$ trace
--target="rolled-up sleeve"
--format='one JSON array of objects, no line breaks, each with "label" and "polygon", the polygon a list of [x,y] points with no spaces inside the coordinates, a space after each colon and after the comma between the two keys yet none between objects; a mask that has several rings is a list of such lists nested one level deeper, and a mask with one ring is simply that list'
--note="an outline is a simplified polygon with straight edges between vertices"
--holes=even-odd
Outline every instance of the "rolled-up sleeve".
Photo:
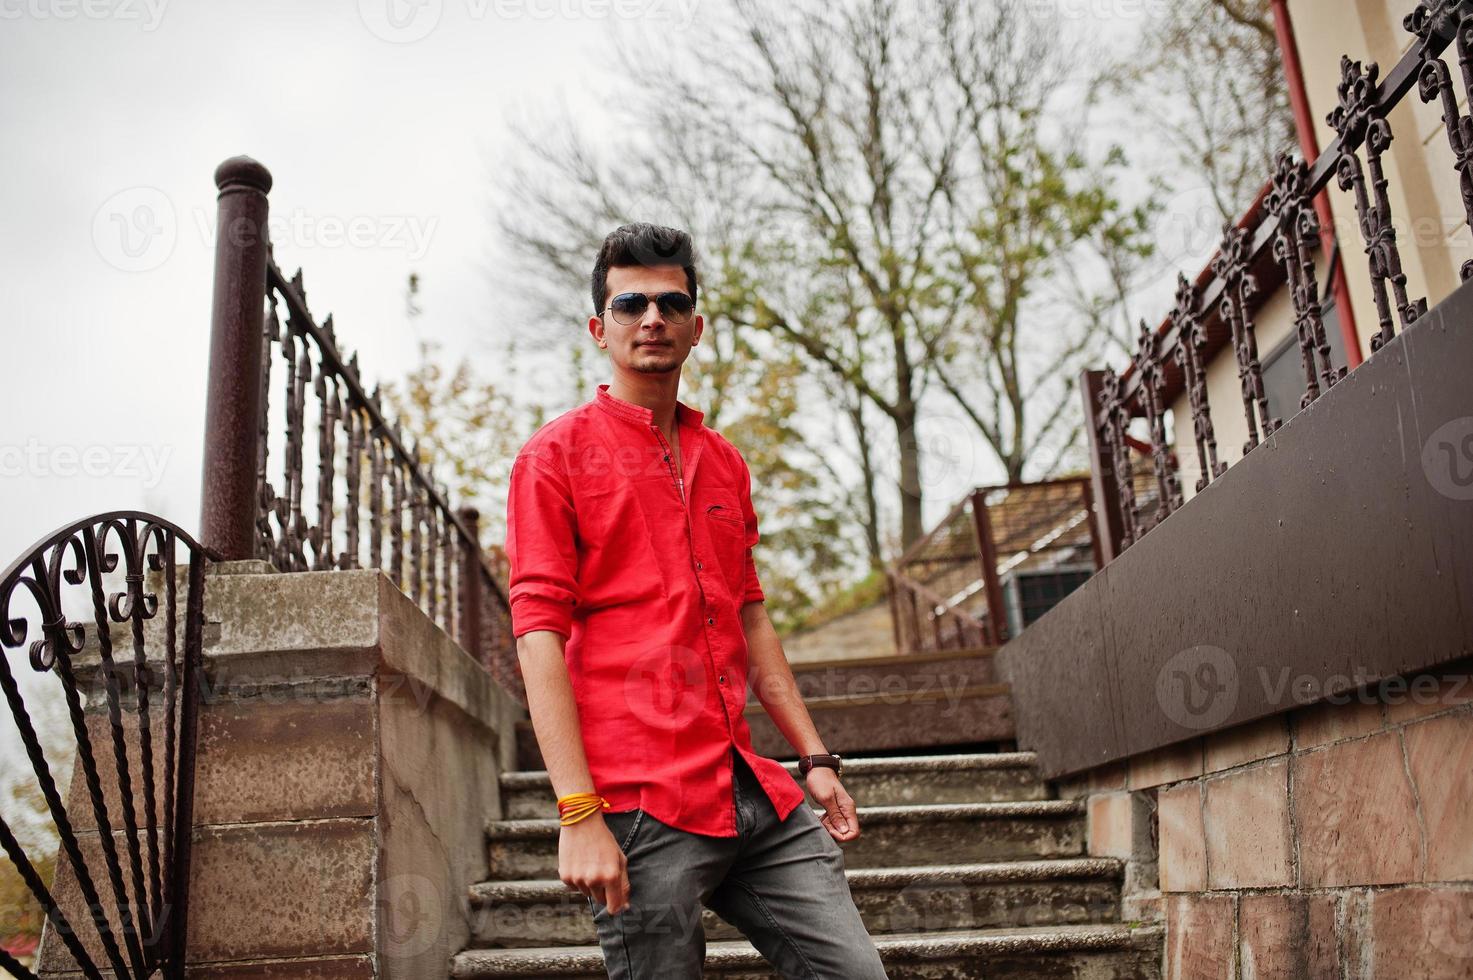
[{"label": "rolled-up sleeve", "polygon": [[759,538],[758,520],[751,499],[751,475],[746,463],[738,452],[738,458],[741,462],[742,478],[740,485],[740,504],[745,526],[745,549],[742,604],[765,600],[765,595],[759,580],[753,555],[753,549]]},{"label": "rolled-up sleeve", "polygon": [[567,477],[544,449],[524,449],[513,462],[508,491],[506,549],[509,566],[508,592],[514,637],[536,630],[551,630],[569,638],[573,611],[579,599],[577,578],[578,558],[575,514]]}]

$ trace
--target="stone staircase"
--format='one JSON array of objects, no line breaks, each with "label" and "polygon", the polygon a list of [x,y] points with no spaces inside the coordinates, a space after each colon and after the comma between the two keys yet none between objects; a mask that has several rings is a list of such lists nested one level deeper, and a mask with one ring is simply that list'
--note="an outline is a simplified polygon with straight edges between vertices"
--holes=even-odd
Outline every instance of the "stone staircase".
[{"label": "stone staircase", "polygon": [[[925,755],[880,755],[846,761],[845,785],[860,803],[861,838],[843,846],[850,890],[893,978],[1073,978],[1077,980],[1138,980],[1160,977],[1161,931],[1121,922],[1121,862],[1084,857],[1085,815],[1080,804],[1055,799],[1035,774],[1028,753],[954,751]],[[500,777],[505,818],[487,825],[490,879],[470,889],[474,928],[470,946],[452,959],[452,977],[466,978],[604,977],[592,916],[584,898],[561,883],[556,872],[558,830],[553,795],[545,772],[523,769]],[[738,932],[707,910],[702,918],[708,940],[706,976],[733,980],[773,977],[772,971]]]},{"label": "stone staircase", "polygon": [[[1015,729],[1009,688],[998,680],[994,660],[995,648],[986,647],[925,654],[837,659],[792,663],[797,685],[827,745],[848,757],[869,754],[930,751],[939,746],[988,752],[1012,747]],[[749,698],[745,713],[755,751],[771,758],[794,758],[792,749],[756,698]],[[533,771],[543,766],[531,722],[524,719],[517,728],[517,755],[520,768]]]}]

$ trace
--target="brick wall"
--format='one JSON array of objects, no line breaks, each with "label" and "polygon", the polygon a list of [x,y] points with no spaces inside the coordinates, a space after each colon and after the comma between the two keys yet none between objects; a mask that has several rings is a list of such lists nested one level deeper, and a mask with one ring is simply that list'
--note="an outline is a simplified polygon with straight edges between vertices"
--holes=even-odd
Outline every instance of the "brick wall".
[{"label": "brick wall", "polygon": [[1083,774],[1062,785],[1064,795],[1088,799],[1090,852],[1129,859],[1127,906],[1140,918],[1161,918],[1168,928],[1163,975],[1168,978],[1327,978],[1436,980],[1473,977],[1473,679],[1465,662],[1444,671],[1383,684],[1377,689],[1294,710]]}]

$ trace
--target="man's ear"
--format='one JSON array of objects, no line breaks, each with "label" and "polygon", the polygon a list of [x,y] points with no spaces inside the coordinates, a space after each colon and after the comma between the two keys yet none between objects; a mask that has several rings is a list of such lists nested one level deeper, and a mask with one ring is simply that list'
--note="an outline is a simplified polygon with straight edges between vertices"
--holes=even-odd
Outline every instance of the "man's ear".
[{"label": "man's ear", "polygon": [[590,334],[595,340],[601,348],[605,346],[604,339],[604,324],[600,316],[590,316],[588,323],[588,329]]},{"label": "man's ear", "polygon": [[696,346],[702,335],[704,327],[704,320],[702,316],[698,314],[695,318],[692,340],[692,346]]}]

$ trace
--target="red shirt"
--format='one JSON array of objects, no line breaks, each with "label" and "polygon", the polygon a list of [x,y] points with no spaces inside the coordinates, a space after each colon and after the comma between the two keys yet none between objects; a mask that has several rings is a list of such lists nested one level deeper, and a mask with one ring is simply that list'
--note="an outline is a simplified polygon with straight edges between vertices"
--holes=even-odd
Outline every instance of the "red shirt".
[{"label": "red shirt", "polygon": [[663,823],[687,831],[721,837],[737,837],[730,750],[734,747],[752,768],[781,819],[804,801],[804,793],[781,765],[754,752],[744,713],[749,652],[739,612],[744,603],[764,600],[751,551],[760,534],[750,498],[750,472],[736,447],[702,423],[703,413],[677,401],[676,411],[683,475],[681,486],[669,445],[647,408],[616,398],[601,383],[593,399],[545,424],[521,449],[511,469],[506,544],[513,634],[550,629],[567,637],[564,651],[595,791],[609,800],[613,812],[640,808]]}]

